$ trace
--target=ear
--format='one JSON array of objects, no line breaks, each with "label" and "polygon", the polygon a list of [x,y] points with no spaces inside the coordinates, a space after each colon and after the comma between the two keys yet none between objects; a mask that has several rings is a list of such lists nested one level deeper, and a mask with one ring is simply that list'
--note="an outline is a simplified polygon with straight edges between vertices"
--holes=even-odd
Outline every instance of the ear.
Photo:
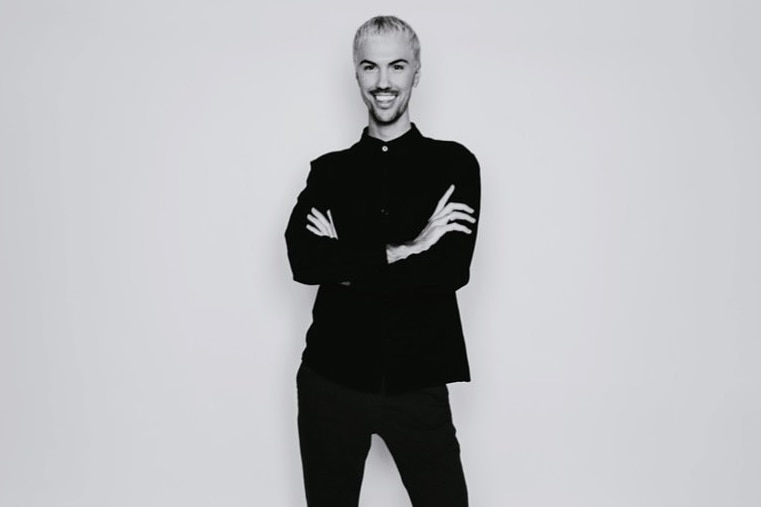
[{"label": "ear", "polygon": [[418,64],[414,74],[413,81],[413,87],[417,87],[420,77],[420,71],[421,67],[419,63]]}]

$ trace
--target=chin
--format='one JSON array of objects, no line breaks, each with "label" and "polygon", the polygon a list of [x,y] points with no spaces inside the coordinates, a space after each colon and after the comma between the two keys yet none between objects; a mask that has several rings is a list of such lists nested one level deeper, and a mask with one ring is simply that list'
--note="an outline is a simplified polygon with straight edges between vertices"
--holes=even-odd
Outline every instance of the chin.
[{"label": "chin", "polygon": [[384,117],[374,114],[373,113],[374,120],[375,118],[376,123],[383,125],[389,125],[394,123],[398,120],[400,116],[396,115],[394,115],[390,117]]},{"label": "chin", "polygon": [[400,119],[403,115],[403,111],[399,110],[389,111],[378,111],[372,108],[371,112],[373,117],[377,123],[385,125],[389,125],[394,123]]}]

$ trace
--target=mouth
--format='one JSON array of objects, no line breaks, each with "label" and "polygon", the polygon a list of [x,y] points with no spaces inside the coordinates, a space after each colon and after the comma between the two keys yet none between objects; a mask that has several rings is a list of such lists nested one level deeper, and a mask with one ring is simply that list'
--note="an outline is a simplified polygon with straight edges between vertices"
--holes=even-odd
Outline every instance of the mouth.
[{"label": "mouth", "polygon": [[393,103],[397,96],[398,95],[394,93],[383,92],[379,93],[374,93],[372,94],[376,103],[382,108],[386,108],[390,107]]}]

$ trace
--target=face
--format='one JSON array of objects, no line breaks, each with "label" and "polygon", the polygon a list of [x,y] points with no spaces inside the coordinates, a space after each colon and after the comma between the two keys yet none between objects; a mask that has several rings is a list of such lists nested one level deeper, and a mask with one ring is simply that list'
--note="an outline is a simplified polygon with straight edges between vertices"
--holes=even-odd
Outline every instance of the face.
[{"label": "face", "polygon": [[401,120],[408,120],[408,105],[412,90],[417,85],[419,78],[419,67],[407,37],[401,33],[387,33],[380,35],[373,35],[361,42],[355,56],[355,66],[356,76],[362,97],[370,112],[370,122],[374,122],[379,126],[389,126]]}]

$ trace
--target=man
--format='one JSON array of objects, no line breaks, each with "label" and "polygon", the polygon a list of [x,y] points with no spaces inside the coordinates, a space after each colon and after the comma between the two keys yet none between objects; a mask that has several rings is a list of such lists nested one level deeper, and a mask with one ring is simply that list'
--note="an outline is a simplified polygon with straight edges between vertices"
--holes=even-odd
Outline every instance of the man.
[{"label": "man", "polygon": [[412,91],[420,77],[420,45],[413,29],[397,17],[381,16],[368,20],[356,32],[353,49],[357,83],[368,110],[368,124],[358,142],[346,150],[326,154],[312,162],[306,187],[300,194],[285,231],[289,258],[295,281],[319,285],[298,377],[299,433],[307,502],[310,507],[357,507],[365,463],[373,432],[385,440],[415,507],[466,507],[467,495],[446,383],[471,380],[455,291],[467,283],[475,241],[480,192],[479,166],[474,156],[460,144],[425,138],[410,120],[408,106]]}]

